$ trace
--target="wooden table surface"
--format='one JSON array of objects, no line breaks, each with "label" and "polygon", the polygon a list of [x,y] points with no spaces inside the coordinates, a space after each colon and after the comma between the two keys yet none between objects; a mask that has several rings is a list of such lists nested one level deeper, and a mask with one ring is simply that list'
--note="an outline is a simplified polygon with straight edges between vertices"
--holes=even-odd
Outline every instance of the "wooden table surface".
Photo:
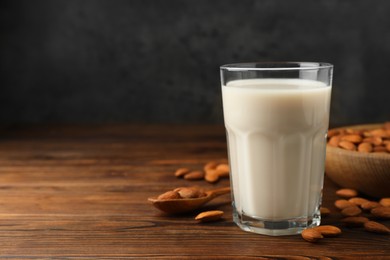
[{"label": "wooden table surface", "polygon": [[340,215],[333,205],[337,187],[326,178],[323,204],[332,210],[331,216],[323,219],[323,223],[341,226],[344,233],[339,237],[325,239],[317,244],[306,243],[300,236],[270,237],[241,231],[232,221],[229,195],[224,195],[208,205],[205,209],[219,209],[225,211],[224,220],[215,223],[200,224],[193,220],[195,213],[181,216],[168,216],[158,211],[147,202],[147,198],[179,186],[199,185],[208,189],[230,185],[227,179],[213,185],[203,181],[191,182],[173,177],[174,170],[182,166],[200,170],[207,161],[226,158],[226,145],[223,126],[162,126],[108,125],[104,126],[56,126],[2,127],[0,131],[0,257],[21,259],[64,258],[91,258],[122,259],[127,257],[142,258],[177,259],[361,259],[390,259],[390,236],[373,234],[362,230],[343,227],[339,223]]}]

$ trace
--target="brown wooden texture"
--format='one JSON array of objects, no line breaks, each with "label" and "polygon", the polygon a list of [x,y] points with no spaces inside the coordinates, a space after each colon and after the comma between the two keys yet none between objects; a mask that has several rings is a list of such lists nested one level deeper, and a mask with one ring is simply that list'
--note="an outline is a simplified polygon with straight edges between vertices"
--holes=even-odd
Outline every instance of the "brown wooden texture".
[{"label": "brown wooden texture", "polygon": [[[242,232],[232,221],[229,195],[221,196],[209,204],[205,209],[218,209],[226,212],[222,221],[200,224],[193,219],[197,212],[180,216],[169,216],[159,212],[147,202],[147,198],[179,186],[197,185],[210,189],[229,185],[227,179],[223,180],[214,185],[201,181],[192,182],[174,177],[174,170],[183,166],[199,170],[209,160],[226,158],[225,132],[222,126],[155,126],[112,125],[108,126],[56,126],[4,127],[0,129],[0,257],[24,259],[33,258],[104,258],[108,259],[132,257],[138,258],[181,259],[374,259],[390,259],[390,236],[372,234],[362,230],[342,227],[339,222],[340,215],[333,205],[336,186],[326,178],[324,193],[324,205],[332,209],[332,214],[323,220],[323,224],[333,224],[342,228],[343,234],[336,238],[327,238],[317,244],[306,243],[300,236],[272,237]],[[383,221],[388,227],[390,221]]]}]

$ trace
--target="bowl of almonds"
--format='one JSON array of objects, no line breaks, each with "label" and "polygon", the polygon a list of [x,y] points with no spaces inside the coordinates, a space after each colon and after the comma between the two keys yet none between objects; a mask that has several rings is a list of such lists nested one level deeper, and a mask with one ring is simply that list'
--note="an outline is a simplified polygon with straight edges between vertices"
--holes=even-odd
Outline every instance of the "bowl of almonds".
[{"label": "bowl of almonds", "polygon": [[370,196],[377,197],[390,197],[390,121],[383,124],[376,124],[360,125],[336,128],[328,130],[328,137],[325,172],[329,178],[342,187],[350,187],[358,190]]}]

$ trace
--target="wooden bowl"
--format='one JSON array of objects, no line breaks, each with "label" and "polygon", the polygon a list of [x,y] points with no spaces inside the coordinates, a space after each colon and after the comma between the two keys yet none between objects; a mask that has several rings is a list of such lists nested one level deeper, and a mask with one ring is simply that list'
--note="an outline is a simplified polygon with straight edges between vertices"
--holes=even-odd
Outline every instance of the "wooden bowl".
[{"label": "wooden bowl", "polygon": [[[364,153],[356,151],[351,151],[340,148],[327,145],[325,171],[327,176],[333,181],[342,187],[355,189],[370,196],[379,198],[384,197],[390,197],[390,153]],[[364,125],[349,126],[335,129],[349,128],[354,129],[372,129],[381,127],[382,125],[378,124]]]}]

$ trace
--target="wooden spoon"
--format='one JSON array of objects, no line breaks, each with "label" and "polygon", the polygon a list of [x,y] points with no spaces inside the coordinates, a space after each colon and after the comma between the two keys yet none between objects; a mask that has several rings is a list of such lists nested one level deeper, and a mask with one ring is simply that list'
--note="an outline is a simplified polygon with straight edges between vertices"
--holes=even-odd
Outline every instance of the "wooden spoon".
[{"label": "wooden spoon", "polygon": [[217,189],[213,190],[206,191],[206,196],[198,198],[176,199],[160,200],[155,197],[149,198],[148,199],[156,208],[167,213],[174,214],[189,212],[199,208],[208,202],[217,197],[224,194],[230,193],[230,187],[226,187]]}]

